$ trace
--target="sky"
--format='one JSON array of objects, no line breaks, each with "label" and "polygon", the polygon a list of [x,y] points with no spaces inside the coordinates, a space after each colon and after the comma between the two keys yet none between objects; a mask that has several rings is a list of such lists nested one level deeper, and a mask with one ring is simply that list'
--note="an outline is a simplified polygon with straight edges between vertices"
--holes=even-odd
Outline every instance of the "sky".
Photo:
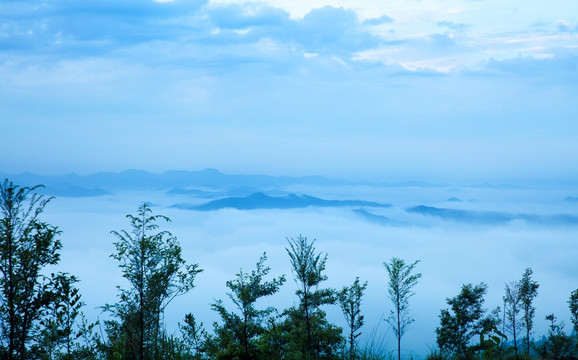
[{"label": "sky", "polygon": [[578,179],[578,123],[578,2],[572,0],[539,1],[535,0],[392,0],[281,0],[259,1],[219,0],[101,0],[97,1],[47,0],[7,1],[0,2],[0,172],[8,173],[33,172],[43,174],[81,173],[142,169],[157,172],[169,170],[216,168],[227,173],[265,173],[273,175],[322,175],[351,179],[400,180],[455,180],[532,178],[549,180]]}]

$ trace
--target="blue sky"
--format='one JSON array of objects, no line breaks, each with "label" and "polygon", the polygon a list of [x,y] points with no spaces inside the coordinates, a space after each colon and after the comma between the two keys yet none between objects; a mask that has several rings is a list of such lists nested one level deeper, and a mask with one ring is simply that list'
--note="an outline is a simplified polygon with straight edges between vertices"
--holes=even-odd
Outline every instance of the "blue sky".
[{"label": "blue sky", "polygon": [[495,179],[576,179],[578,175],[578,3],[573,0],[540,1],[464,0],[329,1],[325,0],[218,1],[180,0],[157,2],[144,0],[54,1],[3,1],[0,8],[0,172],[11,173],[30,171],[45,174],[88,173],[136,168],[159,172],[171,169],[198,169],[213,167],[229,173],[261,173],[291,175],[319,174],[354,179],[490,180]]}]

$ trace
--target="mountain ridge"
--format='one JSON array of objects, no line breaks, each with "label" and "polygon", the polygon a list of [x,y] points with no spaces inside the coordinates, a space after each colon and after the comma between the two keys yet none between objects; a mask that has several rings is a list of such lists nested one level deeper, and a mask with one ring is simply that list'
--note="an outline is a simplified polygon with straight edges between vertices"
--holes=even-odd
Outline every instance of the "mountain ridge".
[{"label": "mountain ridge", "polygon": [[358,206],[375,207],[391,207],[391,204],[384,204],[375,202],[360,200],[328,200],[306,195],[289,194],[284,196],[270,196],[261,192],[257,192],[244,197],[228,197],[215,200],[199,205],[194,205],[183,203],[171,205],[171,207],[185,210],[212,211],[224,209],[252,210],[265,209],[293,209],[311,207],[354,207]]},{"label": "mountain ridge", "polygon": [[127,190],[168,190],[178,188],[182,189],[196,187],[202,187],[212,189],[227,189],[231,187],[244,187],[260,189],[279,188],[296,185],[333,187],[344,186],[406,187],[443,187],[448,185],[411,180],[391,183],[364,181],[353,181],[327,177],[320,175],[292,176],[282,176],[251,174],[226,174],[214,168],[207,168],[202,170],[170,170],[160,173],[155,173],[144,170],[128,169],[121,172],[101,172],[85,175],[70,173],[62,175],[40,175],[29,172],[17,174],[10,174],[0,173],[0,179],[7,178],[22,186],[33,186],[41,184],[59,191],[69,188],[85,188],[87,193],[92,189],[101,189],[107,192]]}]

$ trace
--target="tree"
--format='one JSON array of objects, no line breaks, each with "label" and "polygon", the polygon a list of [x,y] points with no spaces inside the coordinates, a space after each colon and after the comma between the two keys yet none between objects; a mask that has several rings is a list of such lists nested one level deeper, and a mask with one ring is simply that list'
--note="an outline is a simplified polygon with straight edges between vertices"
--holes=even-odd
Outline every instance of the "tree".
[{"label": "tree", "polygon": [[354,360],[356,356],[356,348],[355,350],[356,340],[361,334],[360,330],[364,323],[364,317],[361,313],[360,307],[363,294],[367,286],[367,282],[361,285],[358,276],[352,285],[352,286],[343,288],[338,294],[338,301],[349,328],[348,340],[349,344],[349,359]]},{"label": "tree", "polygon": [[96,352],[89,340],[85,346],[79,340],[82,336],[85,340],[93,335],[92,330],[97,323],[88,323],[80,309],[85,305],[81,300],[80,290],[74,286],[80,281],[74,276],[64,273],[51,274],[50,291],[50,299],[47,309],[44,313],[40,322],[42,327],[31,350],[35,357],[42,359],[76,360],[81,359],[94,358]]},{"label": "tree", "polygon": [[574,331],[578,337],[578,288],[571,293],[570,298],[568,302],[571,313],[571,320],[573,325]]},{"label": "tree", "polygon": [[413,274],[414,268],[419,262],[419,260],[407,265],[403,259],[394,258],[391,259],[390,263],[383,262],[389,276],[388,289],[389,298],[393,302],[394,310],[390,311],[390,315],[386,320],[394,331],[397,340],[398,360],[401,360],[401,339],[405,333],[410,324],[414,322],[414,319],[410,317],[408,309],[409,305],[409,300],[414,294],[412,289],[417,283],[422,273]]},{"label": "tree", "polygon": [[[280,346],[281,352],[286,356],[279,357],[275,355],[266,359],[280,358],[284,360],[341,360],[341,351],[343,343],[342,329],[328,322],[325,312],[320,309],[311,310],[309,319],[310,341],[308,343],[306,320],[302,307],[291,307],[285,310],[283,314],[285,318],[280,329],[283,335],[284,343]],[[270,331],[276,329],[270,327]]]},{"label": "tree", "polygon": [[72,359],[74,341],[78,338],[74,328],[76,319],[80,313],[81,303],[79,290],[73,286],[79,281],[73,276],[68,276],[68,274],[52,274],[53,281],[54,285],[50,304],[41,321],[43,328],[40,334],[37,346],[36,352],[41,354],[50,359],[54,358],[58,355],[65,359]]},{"label": "tree", "polygon": [[290,343],[289,339],[290,329],[285,326],[288,322],[283,322],[282,319],[284,315],[274,311],[268,318],[265,325],[265,331],[258,341],[259,351],[263,359],[272,360],[284,360],[289,359],[287,353],[290,347]]},{"label": "tree", "polygon": [[[296,239],[287,239],[290,247],[285,249],[289,255],[295,282],[298,286],[296,293],[299,298],[299,309],[289,309],[286,313],[289,321],[292,325],[293,340],[300,344],[304,359],[320,358],[324,351],[331,353],[331,344],[339,339],[334,335],[335,329],[328,324],[325,318],[325,313],[318,307],[328,304],[333,304],[335,300],[335,291],[331,289],[318,289],[319,285],[328,278],[323,273],[326,266],[327,254],[316,253],[314,245],[316,240],[309,242],[306,237],[300,236]],[[315,343],[312,341],[315,334]]]},{"label": "tree", "polygon": [[516,358],[518,357],[517,337],[517,333],[520,327],[518,320],[518,315],[521,311],[520,307],[522,299],[521,296],[521,286],[519,282],[516,281],[505,284],[505,289],[504,304],[506,311],[507,321],[508,319],[507,326],[508,330],[512,333],[514,345],[514,350]]},{"label": "tree", "polygon": [[533,326],[533,320],[535,312],[535,308],[533,305],[533,301],[538,293],[539,284],[531,278],[533,272],[531,268],[527,268],[524,273],[521,281],[520,282],[520,292],[521,306],[523,313],[522,324],[526,331],[525,341],[526,345],[526,355],[530,356],[530,337]]},{"label": "tree", "polygon": [[205,360],[209,358],[205,356],[207,349],[207,339],[209,335],[203,327],[203,323],[198,323],[192,314],[186,314],[183,326],[179,324],[180,329],[183,337],[183,341],[187,349],[193,360]]},{"label": "tree", "polygon": [[486,329],[492,329],[491,319],[484,319],[485,309],[483,308],[484,296],[487,290],[487,286],[484,282],[475,286],[468,284],[462,286],[460,294],[453,298],[446,300],[451,309],[441,309],[440,318],[440,327],[436,328],[436,340],[441,352],[447,355],[463,355],[467,353],[469,343],[473,336],[481,333]]},{"label": "tree", "polygon": [[160,215],[153,215],[149,205],[145,203],[139,207],[136,216],[127,215],[131,225],[131,231],[111,231],[118,241],[114,243],[117,252],[110,256],[119,261],[123,276],[129,283],[130,287],[126,289],[119,288],[119,303],[112,305],[107,305],[103,308],[111,313],[121,322],[110,321],[106,323],[109,339],[116,340],[117,344],[110,344],[114,350],[124,354],[123,358],[143,360],[162,358],[161,348],[164,331],[162,325],[165,308],[174,298],[193,289],[195,276],[203,270],[198,269],[198,264],[188,265],[181,255],[181,248],[176,238],[168,231],[157,231],[159,219],[170,223],[170,218]]},{"label": "tree", "polygon": [[563,359],[573,354],[574,348],[574,344],[572,338],[566,335],[563,330],[564,326],[563,321],[558,325],[556,316],[554,314],[550,314],[545,317],[546,320],[550,322],[548,338],[546,341],[536,348],[536,350],[539,356],[544,359]]},{"label": "tree", "polygon": [[[503,341],[507,339],[504,328],[501,332],[499,329],[502,324],[502,320],[500,318],[500,307],[497,307],[489,313],[489,315],[482,319],[480,322],[479,344],[470,346],[468,350],[469,352],[468,357],[474,357],[484,359],[495,359],[497,358],[502,359],[505,353],[505,347]],[[479,356],[475,356],[477,351]]]},{"label": "tree", "polygon": [[0,271],[3,275],[0,279],[0,354],[2,358],[12,360],[26,360],[30,343],[40,330],[39,323],[49,304],[50,298],[49,281],[42,273],[46,266],[58,264],[61,242],[56,238],[60,233],[57,228],[40,220],[40,216],[51,199],[34,193],[40,186],[31,187],[20,187],[7,180],[0,184]]},{"label": "tree", "polygon": [[255,304],[258,299],[275,294],[285,281],[285,275],[269,281],[264,281],[264,277],[269,273],[270,268],[263,265],[267,258],[264,253],[257,263],[255,270],[248,274],[241,269],[234,281],[227,281],[226,285],[232,291],[228,295],[235,305],[240,314],[227,311],[220,299],[211,307],[221,315],[223,326],[216,326],[216,334],[224,341],[215,358],[237,358],[245,360],[261,358],[256,341],[257,337],[263,334],[265,330],[263,323],[268,316],[275,310],[271,307],[263,310],[256,309]]}]

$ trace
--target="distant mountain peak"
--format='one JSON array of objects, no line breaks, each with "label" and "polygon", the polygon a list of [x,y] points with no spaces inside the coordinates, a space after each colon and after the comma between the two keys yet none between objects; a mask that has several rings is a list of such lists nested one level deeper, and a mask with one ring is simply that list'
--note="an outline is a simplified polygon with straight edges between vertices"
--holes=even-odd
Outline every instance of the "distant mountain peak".
[{"label": "distant mountain peak", "polygon": [[298,195],[293,193],[282,196],[269,196],[262,192],[256,192],[244,197],[227,197],[211,201],[201,205],[177,204],[172,206],[176,208],[201,211],[211,211],[229,208],[241,210],[272,209],[291,209],[311,207],[349,207],[356,206],[379,207],[390,207],[390,204],[384,204],[360,200],[327,200],[307,195]]}]

